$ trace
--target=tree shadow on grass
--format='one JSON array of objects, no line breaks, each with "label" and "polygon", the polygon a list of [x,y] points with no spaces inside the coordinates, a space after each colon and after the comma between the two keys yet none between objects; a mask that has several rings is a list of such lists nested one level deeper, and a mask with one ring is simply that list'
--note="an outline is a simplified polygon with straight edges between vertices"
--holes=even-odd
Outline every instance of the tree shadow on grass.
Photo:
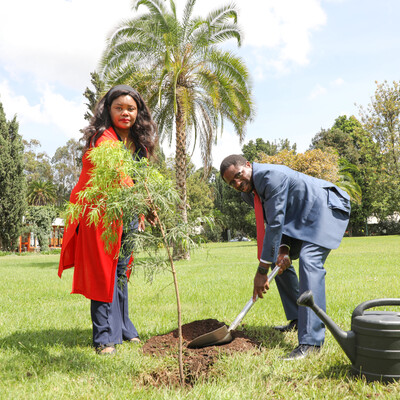
[{"label": "tree shadow on grass", "polygon": [[39,262],[41,263],[36,263],[31,266],[32,267],[34,267],[42,269],[49,269],[58,270],[59,265],[57,264],[59,263],[45,262]]},{"label": "tree shadow on grass", "polygon": [[42,348],[48,346],[53,346],[60,345],[64,347],[89,346],[91,345],[92,332],[91,329],[47,329],[47,330],[17,331],[6,337],[0,339],[0,348],[10,348],[37,347]]},{"label": "tree shadow on grass", "polygon": [[[27,263],[22,265],[18,265],[19,268],[24,268],[22,269],[29,268],[34,268],[47,269],[58,270],[58,262],[50,261],[42,261],[38,262],[34,261],[36,262]],[[1,265],[2,267],[9,268],[11,267],[10,263],[9,265]]]},{"label": "tree shadow on grass", "polygon": [[254,326],[244,325],[243,330],[248,336],[256,340],[261,343],[262,347],[267,348],[271,348],[278,347],[282,348],[285,352],[293,350],[293,345],[286,339],[285,335],[271,327],[265,326]]},{"label": "tree shadow on grass", "polygon": [[21,376],[21,370],[26,371],[26,376],[43,376],[55,371],[62,373],[81,372],[98,366],[99,358],[94,351],[91,343],[92,333],[90,329],[47,329],[49,330],[22,331],[18,331],[6,337],[0,339],[0,348],[7,363],[7,370],[14,370],[16,376]]},{"label": "tree shadow on grass", "polygon": [[57,262],[51,261],[40,261],[38,262],[34,261],[30,262],[32,263],[27,263],[20,266],[22,268],[32,268],[49,269],[58,270],[58,260]]}]

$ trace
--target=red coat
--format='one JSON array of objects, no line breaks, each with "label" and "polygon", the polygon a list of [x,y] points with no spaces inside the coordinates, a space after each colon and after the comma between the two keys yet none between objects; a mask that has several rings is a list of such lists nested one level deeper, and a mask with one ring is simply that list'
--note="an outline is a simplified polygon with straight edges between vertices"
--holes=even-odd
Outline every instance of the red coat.
[{"label": "red coat", "polygon": [[[121,241],[122,231],[122,224],[118,229],[118,241],[113,247],[111,253],[106,252],[101,236],[104,230],[100,225],[98,228],[86,225],[84,215],[79,221],[69,225],[64,233],[59,266],[58,274],[60,278],[64,270],[75,266],[74,271],[72,289],[72,293],[79,293],[90,299],[105,302],[112,302],[113,296],[115,275]],[[70,200],[73,204],[77,202],[77,193],[84,189],[90,177],[90,171],[93,167],[93,165],[87,156],[89,152],[86,152],[83,158],[83,162],[81,174],[78,182],[71,193]],[[95,145],[96,147],[106,140],[118,141],[119,140],[113,129],[109,128],[101,136],[97,141]],[[77,234],[76,230],[79,223],[79,229]]]}]

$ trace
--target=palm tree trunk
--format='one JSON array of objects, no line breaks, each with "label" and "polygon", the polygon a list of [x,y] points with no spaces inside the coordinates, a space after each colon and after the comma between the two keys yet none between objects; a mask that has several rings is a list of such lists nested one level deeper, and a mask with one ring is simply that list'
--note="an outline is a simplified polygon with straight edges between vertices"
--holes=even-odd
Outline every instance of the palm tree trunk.
[{"label": "palm tree trunk", "polygon": [[[177,189],[180,196],[179,213],[183,222],[187,224],[187,201],[186,178],[187,164],[186,141],[186,131],[184,111],[180,104],[179,98],[177,95],[177,111],[175,119],[176,125],[176,150],[175,161],[176,179]],[[190,252],[180,246],[174,246],[174,259],[190,259]]]}]

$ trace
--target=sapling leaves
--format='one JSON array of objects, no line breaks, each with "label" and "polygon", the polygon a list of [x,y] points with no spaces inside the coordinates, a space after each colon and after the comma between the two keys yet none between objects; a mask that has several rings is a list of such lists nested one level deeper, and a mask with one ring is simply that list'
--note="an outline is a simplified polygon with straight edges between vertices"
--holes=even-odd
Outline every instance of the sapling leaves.
[{"label": "sapling leaves", "polygon": [[[130,152],[126,150],[122,142],[106,141],[97,147],[90,150],[88,156],[93,165],[87,186],[77,194],[78,202],[74,204],[69,202],[66,207],[65,220],[67,224],[77,221],[84,216],[86,223],[102,229],[102,238],[106,251],[111,253],[118,240],[118,230],[122,223],[126,237],[126,247],[135,248],[135,265],[143,267],[146,276],[151,280],[154,272],[158,270],[168,268],[169,264],[166,243],[170,246],[174,246],[178,244],[185,249],[194,248],[196,244],[191,237],[192,227],[180,221],[178,212],[179,196],[172,181],[166,178],[146,159],[134,160]],[[142,215],[146,216],[150,212],[156,212],[163,231],[164,237],[159,226],[147,226],[145,232],[139,232],[128,227]]]}]

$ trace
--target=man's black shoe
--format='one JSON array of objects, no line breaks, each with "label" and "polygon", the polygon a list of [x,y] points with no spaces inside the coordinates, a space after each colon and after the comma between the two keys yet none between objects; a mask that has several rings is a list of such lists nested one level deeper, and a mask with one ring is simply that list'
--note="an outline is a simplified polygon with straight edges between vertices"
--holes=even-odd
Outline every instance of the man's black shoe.
[{"label": "man's black shoe", "polygon": [[296,319],[291,321],[290,322],[290,323],[286,325],[280,326],[276,326],[272,328],[281,332],[297,331],[298,329],[298,320]]},{"label": "man's black shoe", "polygon": [[303,359],[313,353],[319,352],[321,348],[320,346],[309,345],[305,344],[301,344],[295,348],[292,352],[285,357],[283,357],[283,360],[290,361]]}]

